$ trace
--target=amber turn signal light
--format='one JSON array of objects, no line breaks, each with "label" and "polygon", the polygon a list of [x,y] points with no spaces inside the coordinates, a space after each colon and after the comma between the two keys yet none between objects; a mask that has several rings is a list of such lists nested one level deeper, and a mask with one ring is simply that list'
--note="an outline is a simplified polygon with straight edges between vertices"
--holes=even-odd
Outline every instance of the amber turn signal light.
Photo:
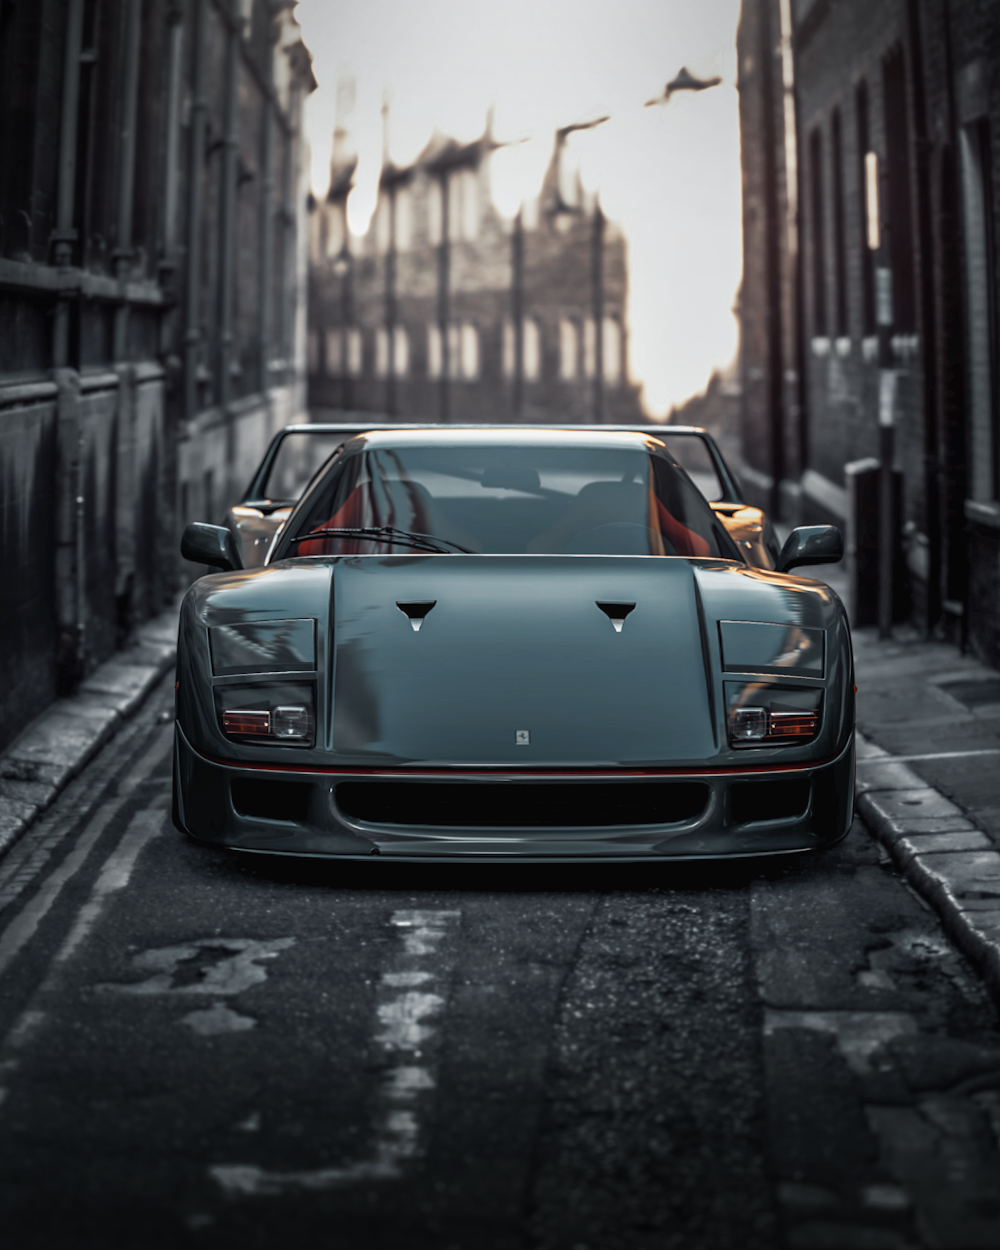
[{"label": "amber turn signal light", "polygon": [[266,710],[224,710],[222,714],[223,727],[226,733],[241,736],[249,735],[266,737],[271,735],[271,713]]}]

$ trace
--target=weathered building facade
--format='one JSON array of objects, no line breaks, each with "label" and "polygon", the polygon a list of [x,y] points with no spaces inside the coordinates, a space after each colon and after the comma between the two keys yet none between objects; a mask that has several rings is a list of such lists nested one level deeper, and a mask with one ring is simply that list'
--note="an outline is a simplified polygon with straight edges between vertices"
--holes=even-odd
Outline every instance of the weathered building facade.
[{"label": "weathered building facade", "polygon": [[465,145],[437,135],[410,167],[384,163],[377,207],[366,234],[353,239],[345,217],[354,166],[336,135],[329,193],[311,212],[309,398],[313,414],[333,409],[379,411],[404,419],[447,421],[542,421],[606,422],[643,420],[638,389],[629,383],[627,367],[627,257],[624,237],[561,165],[568,130],[557,134],[555,151],[539,197],[510,220],[498,213],[490,193],[490,157],[496,146],[488,129],[479,140]]},{"label": "weathered building facade", "polygon": [[852,482],[890,447],[902,487],[897,577],[915,620],[926,628],[957,620],[979,654],[1000,665],[1000,507],[997,312],[1000,283],[997,219],[1000,124],[1000,5],[980,0],[744,0],[738,41],[743,155],[745,270],[740,306],[743,342],[743,442],[748,481],[789,519],[854,521]]},{"label": "weathered building facade", "polygon": [[178,534],[189,519],[217,519],[252,470],[272,429],[301,412],[304,398],[304,197],[300,135],[302,99],[314,87],[309,58],[286,0],[0,0],[0,521],[7,574],[0,614],[0,750],[59,693],[72,689],[127,636],[130,625],[161,608],[179,586]]}]

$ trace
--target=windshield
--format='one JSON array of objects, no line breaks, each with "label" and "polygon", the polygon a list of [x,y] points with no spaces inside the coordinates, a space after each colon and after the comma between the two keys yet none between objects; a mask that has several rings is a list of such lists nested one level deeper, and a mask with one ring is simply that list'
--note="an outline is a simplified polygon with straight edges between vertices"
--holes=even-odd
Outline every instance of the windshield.
[{"label": "windshield", "polygon": [[413,544],[392,543],[392,535],[322,534],[302,539],[318,530],[393,527],[396,531],[425,536],[477,553],[520,554],[643,555],[740,558],[730,539],[686,474],[661,456],[638,449],[476,444],[363,450],[345,457],[315,489],[291,531],[289,552],[305,556],[413,551]]},{"label": "windshield", "polygon": [[348,438],[353,437],[354,431],[340,432],[325,432],[295,431],[285,435],[280,442],[277,453],[259,493],[263,499],[296,501],[321,464]]},{"label": "windshield", "polygon": [[685,470],[706,500],[715,501],[725,499],[725,491],[720,480],[715,466],[704,440],[696,435],[671,435],[666,432],[658,432],[656,437],[666,445],[670,453]]}]

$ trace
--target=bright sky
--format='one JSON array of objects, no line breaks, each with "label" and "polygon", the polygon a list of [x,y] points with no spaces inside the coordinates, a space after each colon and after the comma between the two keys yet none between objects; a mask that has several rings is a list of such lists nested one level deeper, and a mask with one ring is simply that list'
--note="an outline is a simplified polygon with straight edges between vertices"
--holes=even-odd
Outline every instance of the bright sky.
[{"label": "bright sky", "polygon": [[[735,39],[739,0],[492,0],[300,0],[297,13],[320,87],[309,100],[307,120],[314,190],[321,196],[327,187],[338,78],[350,76],[357,81],[357,100],[351,128],[360,161],[349,213],[353,230],[364,231],[374,206],[381,151],[381,106],[384,93],[390,104],[390,155],[404,165],[421,151],[436,126],[464,142],[481,135],[488,107],[494,105],[496,138],[530,140],[495,154],[493,184],[498,207],[511,214],[521,198],[537,193],[558,126],[611,113],[608,124],[573,139],[586,186],[599,188],[606,214],[622,226],[629,242],[631,284],[629,318],[632,380],[643,384],[646,407],[653,416],[703,389],[713,368],[731,361],[738,341],[732,309],[741,271],[740,184]],[[667,107],[643,108],[684,65],[699,77],[721,74],[723,84],[704,92],[675,94]]]}]

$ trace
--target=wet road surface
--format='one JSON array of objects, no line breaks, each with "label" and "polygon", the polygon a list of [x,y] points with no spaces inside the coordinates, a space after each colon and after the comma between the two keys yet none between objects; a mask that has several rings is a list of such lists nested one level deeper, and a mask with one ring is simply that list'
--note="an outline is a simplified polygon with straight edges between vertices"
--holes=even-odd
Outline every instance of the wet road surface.
[{"label": "wet road surface", "polygon": [[166,684],[139,715],[129,736],[111,745],[0,864],[0,1224],[20,1247],[267,1247],[307,1237],[309,1246],[609,1250],[618,1247],[981,1247],[1000,1245],[1000,1031],[984,988],[858,824],[841,848],[822,856],[748,863],[629,867],[329,865],[238,856],[186,842],[169,824],[170,692]]}]

